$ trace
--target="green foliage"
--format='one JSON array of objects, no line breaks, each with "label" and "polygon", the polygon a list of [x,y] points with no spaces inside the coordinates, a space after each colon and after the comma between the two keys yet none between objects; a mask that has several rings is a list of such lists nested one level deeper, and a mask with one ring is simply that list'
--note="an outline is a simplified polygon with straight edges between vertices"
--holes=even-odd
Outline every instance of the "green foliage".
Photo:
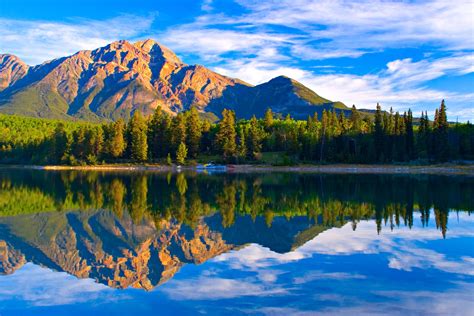
[{"label": "green foliage", "polygon": [[187,155],[188,155],[188,150],[185,144],[182,141],[178,147],[176,154],[176,162],[181,165],[185,163]]},{"label": "green foliage", "polygon": [[102,125],[89,123],[46,120],[0,115],[0,163],[58,164],[98,164],[104,162],[130,162],[167,161],[169,153],[176,155],[181,144],[185,145],[187,152],[185,158],[200,159],[211,156],[213,161],[247,163],[258,161],[267,163],[265,153],[281,152],[281,157],[270,164],[319,163],[345,163],[440,162],[451,160],[474,160],[474,128],[472,124],[449,124],[446,115],[446,106],[444,101],[436,112],[433,124],[429,121],[427,112],[422,113],[421,118],[414,124],[412,112],[403,113],[383,112],[378,104],[373,119],[367,116],[362,119],[354,105],[348,118],[341,112],[323,110],[320,121],[316,113],[305,120],[296,120],[288,116],[284,119],[277,117],[268,109],[263,119],[235,120],[235,112],[225,109],[218,124],[213,124],[200,118],[196,107],[172,117],[158,108],[150,118],[146,119],[137,111],[126,126],[123,120]]},{"label": "green foliage", "polygon": [[195,107],[192,107],[188,114],[186,122],[186,142],[188,149],[190,158],[196,158],[200,150],[200,146],[202,134],[202,126],[198,111]]},{"label": "green foliage", "polygon": [[[204,217],[219,212],[223,227],[231,227],[239,216],[264,216],[269,227],[277,216],[288,218],[306,216],[322,227],[341,226],[350,221],[354,230],[361,219],[375,219],[377,232],[381,230],[384,222],[391,228],[404,224],[411,228],[415,216],[421,217],[422,225],[433,225],[430,220],[435,222],[444,236],[447,232],[448,218],[448,209],[468,212],[473,209],[473,191],[472,180],[468,177],[456,177],[447,182],[444,178],[431,175],[420,176],[380,175],[327,175],[301,174],[288,176],[284,173],[252,174],[233,174],[213,176],[183,173],[173,174],[152,173],[143,175],[121,173],[80,172],[70,171],[47,173],[36,171],[15,170],[10,172],[3,172],[0,181],[0,217],[51,212],[51,217],[80,209],[90,213],[98,209],[113,211],[120,218],[127,212],[135,223],[150,219],[156,222],[173,218],[194,228]],[[33,229],[41,230],[40,238],[50,239],[56,225],[47,228],[35,215],[29,222],[17,221],[24,224],[21,228],[27,234]],[[434,209],[434,219],[429,219],[430,209]],[[148,192],[161,192],[159,197]]]},{"label": "green foliage", "polygon": [[148,149],[147,138],[147,125],[145,119],[139,111],[136,111],[133,116],[128,125],[128,129],[130,148],[130,155],[131,159],[135,161],[142,162],[147,160]]},{"label": "green foliage", "polygon": [[237,150],[236,141],[235,116],[235,112],[225,109],[222,113],[223,118],[218,124],[218,131],[216,135],[215,142],[223,156],[224,159],[228,161],[233,159],[236,155],[236,148]]}]

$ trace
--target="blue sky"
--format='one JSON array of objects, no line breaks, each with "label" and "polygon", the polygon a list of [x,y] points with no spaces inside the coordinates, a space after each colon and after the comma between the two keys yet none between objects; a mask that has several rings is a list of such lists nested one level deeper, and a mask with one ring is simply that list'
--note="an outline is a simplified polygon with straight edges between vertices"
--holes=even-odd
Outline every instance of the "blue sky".
[{"label": "blue sky", "polygon": [[187,64],[202,64],[218,72],[256,84],[264,82],[278,75],[287,75],[305,84],[324,97],[362,108],[374,108],[379,101],[383,108],[403,111],[411,107],[417,117],[421,110],[429,110],[431,115],[442,99],[446,99],[450,120],[474,121],[474,2],[458,0],[388,2],[371,0],[354,2],[343,1],[281,0],[277,1],[227,0],[144,0],[139,2],[126,0],[102,1],[83,0],[74,2],[53,0],[1,0],[0,5],[0,53],[13,53],[32,65],[84,49],[93,49],[119,39],[135,40],[152,38],[174,50]]}]

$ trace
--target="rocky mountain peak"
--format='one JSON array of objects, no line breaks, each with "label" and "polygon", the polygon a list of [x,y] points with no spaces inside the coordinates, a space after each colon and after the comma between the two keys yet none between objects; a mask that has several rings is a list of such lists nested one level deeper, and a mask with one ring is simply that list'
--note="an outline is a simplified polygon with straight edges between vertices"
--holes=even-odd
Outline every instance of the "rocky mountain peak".
[{"label": "rocky mountain peak", "polygon": [[0,91],[15,83],[26,75],[28,71],[29,67],[28,65],[24,63],[21,59],[14,55],[10,54],[0,54]]},{"label": "rocky mountain peak", "polygon": [[179,59],[175,53],[168,48],[151,39],[147,39],[134,43],[134,46],[151,55],[163,57],[162,58],[166,61],[170,63],[179,64],[183,64],[183,62]]},{"label": "rocky mountain peak", "polygon": [[[219,74],[201,65],[186,65],[168,48],[151,39],[146,39],[134,43],[124,40],[116,41],[97,49],[80,51],[73,55],[53,60],[30,68],[13,55],[0,55],[0,112],[3,113],[62,119],[80,119],[92,121],[113,120],[120,118],[127,120],[133,112],[138,109],[146,115],[151,115],[158,106],[172,115],[195,106],[202,112],[211,112],[209,117],[217,117],[225,107],[235,110],[237,117],[242,118],[254,115],[261,116],[268,107],[279,113],[305,118],[316,111],[321,112],[324,108],[331,109],[334,103],[319,96],[307,87],[288,77],[279,76],[266,83],[255,86],[250,85],[242,81]],[[349,110],[342,105],[341,109]]]}]

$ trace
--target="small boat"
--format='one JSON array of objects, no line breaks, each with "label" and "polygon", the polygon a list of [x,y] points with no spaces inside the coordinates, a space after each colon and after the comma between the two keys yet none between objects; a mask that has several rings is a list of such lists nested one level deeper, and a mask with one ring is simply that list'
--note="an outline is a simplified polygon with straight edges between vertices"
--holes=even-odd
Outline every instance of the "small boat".
[{"label": "small boat", "polygon": [[207,164],[197,165],[196,168],[197,170],[202,171],[208,171],[219,172],[223,172],[227,170],[227,166],[223,165],[219,165],[211,163],[209,163]]}]

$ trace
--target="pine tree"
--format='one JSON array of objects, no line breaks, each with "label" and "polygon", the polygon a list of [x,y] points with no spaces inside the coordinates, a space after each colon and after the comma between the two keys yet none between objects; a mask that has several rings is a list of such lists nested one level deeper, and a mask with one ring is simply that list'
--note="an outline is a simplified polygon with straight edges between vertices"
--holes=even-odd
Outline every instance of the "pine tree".
[{"label": "pine tree", "polygon": [[407,114],[405,118],[405,136],[406,150],[407,156],[409,160],[413,160],[415,157],[415,152],[413,124],[413,115],[411,109],[409,109]]},{"label": "pine tree", "polygon": [[142,162],[147,160],[148,147],[147,140],[147,127],[145,119],[139,111],[135,111],[128,125],[129,144],[130,154],[131,159],[137,161]]},{"label": "pine tree", "polygon": [[438,112],[436,116],[435,129],[435,139],[434,139],[436,151],[436,158],[440,161],[447,161],[448,159],[450,149],[448,141],[448,129],[449,127],[447,119],[445,102],[442,99],[441,105]]},{"label": "pine tree", "polygon": [[176,154],[176,160],[178,164],[184,164],[188,153],[188,150],[184,142],[181,142],[178,147]]},{"label": "pine tree", "polygon": [[160,142],[159,151],[158,150],[159,157],[164,157],[168,154],[169,154],[172,149],[172,136],[171,138],[172,133],[171,129],[172,125],[172,122],[169,114],[165,113],[163,113],[159,125],[158,130],[158,134],[157,138],[158,138]]},{"label": "pine tree", "polygon": [[222,113],[223,118],[218,125],[218,131],[216,135],[216,143],[225,160],[233,159],[236,155],[236,141],[235,118],[235,113],[230,110],[224,109]]},{"label": "pine tree", "polygon": [[384,142],[384,132],[382,122],[382,117],[381,108],[379,104],[377,103],[375,116],[374,123],[374,145],[376,153],[376,157],[378,161],[382,161],[383,156]]},{"label": "pine tree", "polygon": [[188,114],[187,121],[186,119],[187,129],[186,133],[187,139],[186,143],[188,148],[189,157],[196,158],[199,152],[202,134],[202,130],[201,121],[199,117],[199,113],[195,107],[192,107]]},{"label": "pine tree", "polygon": [[73,132],[73,139],[72,152],[75,158],[80,161],[84,161],[86,157],[86,150],[85,146],[86,138],[86,127],[82,126]]},{"label": "pine tree", "polygon": [[255,116],[253,116],[250,121],[250,126],[247,141],[248,147],[247,145],[248,150],[247,152],[249,157],[252,159],[258,159],[261,152],[262,146],[263,133]]},{"label": "pine tree", "polygon": [[177,150],[180,143],[186,143],[186,117],[184,113],[180,112],[178,115],[173,118],[171,130],[172,130],[171,134],[171,146],[175,151]]},{"label": "pine tree", "polygon": [[265,129],[269,132],[273,124],[274,119],[273,117],[273,113],[271,109],[269,108],[268,108],[265,113],[264,118]]},{"label": "pine tree", "polygon": [[86,131],[85,144],[85,151],[86,159],[88,164],[97,164],[101,157],[104,140],[103,135],[103,131],[101,127],[97,128],[90,128]]},{"label": "pine tree", "polygon": [[356,105],[353,105],[351,111],[350,119],[351,127],[352,132],[356,133],[360,133],[361,131],[361,121],[360,114],[357,110],[355,106]]},{"label": "pine tree", "polygon": [[246,141],[244,128],[242,126],[239,130],[238,135],[238,147],[237,149],[239,158],[245,158],[247,154],[247,146]]},{"label": "pine tree", "polygon": [[70,148],[70,143],[69,138],[66,131],[63,123],[59,123],[54,130],[53,139],[52,162],[55,163],[65,162],[69,154]]},{"label": "pine tree", "polygon": [[114,158],[119,158],[124,154],[126,147],[125,134],[124,136],[125,130],[125,124],[123,119],[118,119],[115,123],[111,124],[111,138],[108,144],[108,151],[110,155]]},{"label": "pine tree", "polygon": [[159,105],[155,110],[155,111],[148,125],[148,138],[147,136],[148,143],[148,147],[150,151],[151,158],[157,158],[161,156],[162,139],[160,137],[160,126],[162,122],[163,117],[163,113],[162,109]]}]

